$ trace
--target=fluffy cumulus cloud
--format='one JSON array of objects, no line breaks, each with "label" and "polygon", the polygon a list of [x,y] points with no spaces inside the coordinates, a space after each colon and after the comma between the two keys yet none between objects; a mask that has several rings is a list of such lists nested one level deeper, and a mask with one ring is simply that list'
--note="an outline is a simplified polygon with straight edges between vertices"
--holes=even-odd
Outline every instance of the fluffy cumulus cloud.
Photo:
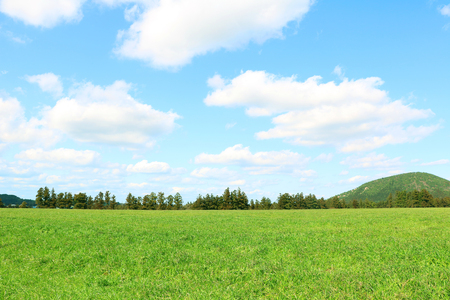
[{"label": "fluffy cumulus cloud", "polygon": [[337,84],[333,81],[322,84],[320,76],[314,76],[302,82],[297,80],[295,76],[289,77],[280,77],[261,71],[248,71],[231,80],[220,79],[217,75],[208,83],[213,90],[204,100],[205,104],[211,106],[237,107],[241,106],[246,108],[246,114],[253,117],[264,116],[273,116],[272,122],[275,126],[269,130],[256,133],[258,139],[282,138],[293,144],[302,145],[334,145],[341,151],[346,152],[371,150],[389,144],[394,144],[418,141],[438,129],[440,125],[422,126],[415,126],[409,123],[435,115],[431,110],[415,109],[399,100],[393,101],[389,98],[387,92],[379,88],[384,82],[379,78],[373,77],[354,80],[343,79],[341,83]]},{"label": "fluffy cumulus cloud", "polygon": [[230,170],[226,167],[222,168],[214,168],[205,167],[197,169],[196,169],[191,172],[191,176],[198,178],[208,178],[223,179],[235,177],[237,174],[237,172]]},{"label": "fluffy cumulus cloud", "polygon": [[[162,0],[157,2],[153,1],[142,7],[143,11],[128,30],[122,31],[118,34],[119,47],[115,50],[120,56],[148,61],[153,65],[159,67],[177,67],[189,63],[193,57],[221,49],[231,50],[242,47],[251,42],[262,43],[268,39],[283,37],[283,29],[291,21],[299,21],[309,10],[314,0],[248,0],[244,1],[234,0]],[[106,0],[113,3],[118,1]]]},{"label": "fluffy cumulus cloud", "polygon": [[14,158],[39,162],[56,163],[68,164],[81,165],[89,165],[100,159],[100,154],[94,151],[89,150],[85,150],[81,151],[72,149],[61,148],[49,151],[44,150],[40,148],[35,149],[31,149],[17,153]]},{"label": "fluffy cumulus cloud", "polygon": [[84,142],[104,143],[116,145],[150,146],[154,144],[154,140],[157,136],[172,132],[176,126],[175,120],[179,118],[177,114],[170,111],[164,112],[153,109],[150,105],[141,103],[132,98],[128,93],[131,86],[123,81],[117,81],[111,85],[103,88],[89,83],[80,86],[72,91],[69,97],[59,100],[54,107],[47,109],[44,113],[44,119],[49,127],[64,133],[76,140]]},{"label": "fluffy cumulus cloud", "polygon": [[85,0],[0,0],[0,12],[1,12],[15,19],[21,20],[26,24],[47,28],[50,28],[62,22],[72,22],[81,20],[82,16],[81,8]]},{"label": "fluffy cumulus cloud", "polygon": [[440,13],[445,16],[450,16],[450,4],[444,6],[440,9]]},{"label": "fluffy cumulus cloud", "polygon": [[270,174],[282,172],[299,172],[310,160],[310,158],[298,153],[293,152],[288,150],[278,151],[260,152],[252,153],[248,147],[239,144],[226,149],[219,154],[211,154],[203,153],[195,157],[195,163],[200,164],[214,164],[237,165],[241,166],[252,175],[257,175]]},{"label": "fluffy cumulus cloud", "polygon": [[385,156],[385,154],[378,154],[374,152],[364,156],[352,156],[348,157],[341,162],[341,164],[349,166],[351,168],[381,169],[384,170],[389,169],[396,168],[404,164],[401,161],[401,157],[398,157],[391,159]]},{"label": "fluffy cumulus cloud", "polygon": [[41,89],[42,91],[51,93],[52,94],[57,97],[57,96],[61,96],[63,92],[63,88],[62,84],[60,80],[60,77],[52,73],[47,73],[43,74],[30,76],[25,76],[25,78],[28,82],[33,83],[37,83]]},{"label": "fluffy cumulus cloud", "polygon": [[240,144],[227,148],[219,154],[209,154],[203,153],[195,157],[195,163],[200,164],[231,164],[248,166],[249,165],[268,165],[272,166],[287,165],[305,164],[310,160],[304,156],[304,155],[287,150],[281,151],[259,152],[253,154],[248,147],[247,148]]},{"label": "fluffy cumulus cloud", "polygon": [[38,144],[48,146],[53,144],[58,140],[58,136],[51,130],[45,127],[45,122],[36,118],[27,119],[25,116],[25,112],[19,101],[15,98],[2,98],[0,95],[0,144],[9,144],[20,143],[36,145]]},{"label": "fluffy cumulus cloud", "polygon": [[147,160],[143,160],[133,165],[132,164],[128,165],[126,170],[129,172],[138,173],[167,173],[171,171],[170,165],[164,162],[148,162]]}]

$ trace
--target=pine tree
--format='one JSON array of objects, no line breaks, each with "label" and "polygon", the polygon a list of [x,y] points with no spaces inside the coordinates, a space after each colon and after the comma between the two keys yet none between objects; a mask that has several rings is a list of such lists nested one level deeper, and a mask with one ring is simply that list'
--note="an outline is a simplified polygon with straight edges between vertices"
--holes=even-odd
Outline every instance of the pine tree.
[{"label": "pine tree", "polygon": [[[86,209],[87,207],[88,196],[84,193],[77,193],[73,198],[74,203],[75,201],[74,209]],[[66,198],[72,198],[71,192],[67,194],[68,197]]]},{"label": "pine tree", "polygon": [[50,199],[48,207],[51,208],[56,208],[57,204],[57,196],[55,191],[53,187],[51,191]]},{"label": "pine tree", "polygon": [[174,201],[174,197],[171,195],[170,194],[167,198],[167,209],[169,210],[173,210],[175,207]]},{"label": "pine tree", "polygon": [[57,195],[56,203],[56,207],[61,208],[65,208],[64,197],[64,192],[63,194],[62,192]]},{"label": "pine tree", "polygon": [[182,199],[181,195],[177,192],[175,195],[174,200],[175,204],[175,208],[176,210],[180,210],[182,207]]},{"label": "pine tree", "polygon": [[129,193],[126,198],[126,205],[127,209],[133,209],[134,207],[134,196],[130,193]]},{"label": "pine tree", "polygon": [[103,209],[104,207],[104,194],[100,191],[98,195],[94,198],[94,209]]},{"label": "pine tree", "polygon": [[388,208],[392,208],[393,206],[393,198],[392,193],[390,193],[387,199],[387,203],[386,207]]},{"label": "pine tree", "polygon": [[44,206],[44,190],[42,187],[38,190],[35,201],[38,208],[43,208]]},{"label": "pine tree", "polygon": [[165,210],[166,208],[166,199],[163,192],[159,192],[157,198],[157,202],[158,204],[157,209],[160,210]]},{"label": "pine tree", "polygon": [[92,209],[94,204],[94,202],[92,196],[90,196],[87,198],[86,207],[88,209]]},{"label": "pine tree", "polygon": [[105,194],[105,209],[109,209],[110,207],[111,196],[109,191],[106,191]]},{"label": "pine tree", "polygon": [[426,189],[422,189],[420,193],[421,203],[419,204],[423,207],[432,207],[433,205],[433,197]]},{"label": "pine tree", "polygon": [[113,210],[117,208],[116,196],[114,194],[111,199],[109,208]]},{"label": "pine tree", "polygon": [[27,204],[24,200],[22,203],[22,204],[19,205],[19,208],[28,208]]},{"label": "pine tree", "polygon": [[222,197],[223,199],[223,209],[232,209],[232,205],[231,198],[230,189],[228,188],[226,188],[224,192]]},{"label": "pine tree", "polygon": [[355,199],[353,199],[352,202],[352,207],[355,209],[359,208],[359,202]]},{"label": "pine tree", "polygon": [[51,198],[51,196],[50,191],[48,187],[46,187],[44,188],[43,199],[43,207],[48,208],[50,204]]}]

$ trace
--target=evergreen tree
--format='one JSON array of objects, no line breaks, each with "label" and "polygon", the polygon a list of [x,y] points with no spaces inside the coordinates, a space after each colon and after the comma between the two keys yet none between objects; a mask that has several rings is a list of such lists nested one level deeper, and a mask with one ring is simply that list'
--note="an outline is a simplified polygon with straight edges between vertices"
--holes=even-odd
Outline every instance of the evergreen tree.
[{"label": "evergreen tree", "polygon": [[43,208],[44,206],[44,190],[42,187],[38,190],[35,201],[38,208]]},{"label": "evergreen tree", "polygon": [[86,207],[87,209],[91,209],[93,208],[94,202],[92,196],[89,196],[87,199]]},{"label": "evergreen tree", "polygon": [[157,196],[155,192],[152,192],[150,195],[150,209],[155,210],[157,209]]},{"label": "evergreen tree", "polygon": [[331,208],[342,208],[340,207],[341,205],[341,204],[338,197],[336,196],[334,196],[331,200]]},{"label": "evergreen tree", "polygon": [[44,188],[43,199],[43,207],[48,208],[50,204],[51,198],[51,196],[50,191],[48,187],[46,187]]},{"label": "evergreen tree", "polygon": [[64,196],[64,192],[63,194],[62,192],[57,195],[56,203],[56,207],[61,208],[65,208]]},{"label": "evergreen tree", "polygon": [[98,195],[94,198],[94,204],[93,209],[103,209],[104,207],[104,194],[100,191]]},{"label": "evergreen tree", "polygon": [[[74,208],[75,209],[86,209],[87,207],[88,196],[84,193],[77,193],[73,198],[73,202],[75,203]],[[66,198],[72,198],[71,192],[67,194],[68,197]]]},{"label": "evergreen tree", "polygon": [[116,200],[116,196],[114,195],[113,195],[110,201],[110,203],[109,208],[113,210],[116,209],[118,204]]},{"label": "evergreen tree", "polygon": [[56,208],[57,204],[57,196],[55,191],[53,187],[51,191],[50,199],[48,207],[51,208]]},{"label": "evergreen tree", "polygon": [[28,208],[27,204],[24,200],[22,203],[22,204],[19,205],[19,208]]},{"label": "evergreen tree", "polygon": [[353,199],[352,202],[352,207],[355,209],[359,208],[359,202],[355,199]]},{"label": "evergreen tree", "polygon": [[228,209],[232,209],[232,204],[230,190],[229,188],[226,188],[224,192],[222,197],[223,199],[223,203],[222,208],[226,210]]},{"label": "evergreen tree", "polygon": [[76,201],[75,203],[74,198],[73,196],[70,192],[65,194],[65,205],[67,209],[68,207],[68,209],[75,205]]},{"label": "evergreen tree", "polygon": [[110,207],[111,195],[109,191],[106,191],[105,194],[105,209],[109,209]]},{"label": "evergreen tree", "polygon": [[163,192],[159,192],[157,198],[157,202],[158,204],[157,209],[160,210],[165,210],[166,208],[166,199]]},{"label": "evergreen tree", "polygon": [[149,210],[150,208],[150,195],[145,195],[142,200],[142,210]]},{"label": "evergreen tree", "polygon": [[3,204],[1,197],[0,200],[0,208],[4,208],[5,207],[4,202]]},{"label": "evergreen tree", "polygon": [[420,193],[421,203],[420,203],[422,207],[432,207],[433,205],[433,197],[426,189],[422,189]]},{"label": "evergreen tree", "polygon": [[305,199],[306,205],[308,210],[309,209],[318,209],[319,207],[317,199],[315,195],[311,194],[309,194]]},{"label": "evergreen tree", "polygon": [[390,193],[387,199],[387,202],[386,207],[388,208],[392,208],[393,206],[393,198],[392,193]]},{"label": "evergreen tree", "polygon": [[129,193],[126,198],[126,205],[127,209],[134,209],[134,205],[135,199],[134,199],[135,197],[130,193]]},{"label": "evergreen tree", "polygon": [[169,210],[173,210],[175,206],[174,201],[174,197],[171,195],[170,194],[167,198],[167,209]]},{"label": "evergreen tree", "polygon": [[177,192],[175,195],[174,200],[175,204],[175,208],[176,210],[180,210],[182,207],[182,199],[181,195]]}]

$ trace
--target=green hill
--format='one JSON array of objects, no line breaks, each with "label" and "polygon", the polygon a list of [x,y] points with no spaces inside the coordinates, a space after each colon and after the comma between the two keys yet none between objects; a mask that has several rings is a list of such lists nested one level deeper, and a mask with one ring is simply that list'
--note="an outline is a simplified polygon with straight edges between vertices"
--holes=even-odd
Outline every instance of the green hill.
[{"label": "green hill", "polygon": [[386,200],[390,193],[394,194],[398,191],[409,191],[426,189],[435,197],[450,197],[450,181],[445,179],[428,173],[416,172],[412,172],[383,178],[368,182],[352,190],[337,195],[340,199],[344,198],[347,202],[356,199],[368,199],[371,201],[378,202]]},{"label": "green hill", "polygon": [[6,206],[10,204],[16,204],[17,206],[21,204],[24,200],[26,202],[28,206],[34,206],[36,201],[28,199],[23,199],[14,195],[2,194],[0,194],[0,198],[1,198],[4,205]]}]

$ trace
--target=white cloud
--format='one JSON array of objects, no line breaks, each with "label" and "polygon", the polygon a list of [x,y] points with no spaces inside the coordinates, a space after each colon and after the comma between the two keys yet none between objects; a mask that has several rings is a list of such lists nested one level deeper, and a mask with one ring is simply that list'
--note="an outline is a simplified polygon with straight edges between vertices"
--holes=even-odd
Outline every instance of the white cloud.
[{"label": "white cloud", "polygon": [[131,183],[127,184],[127,187],[134,188],[143,188],[149,186],[149,183],[145,182],[141,183]]},{"label": "white cloud", "polygon": [[363,157],[357,156],[348,156],[345,160],[341,161],[341,164],[347,165],[351,168],[362,168],[383,169],[387,169],[396,168],[402,165],[401,157],[397,157],[392,159],[390,159],[383,154],[377,154],[374,152]]},{"label": "white cloud", "polygon": [[81,10],[81,8],[85,0],[0,0],[0,11],[5,14],[15,19],[21,20],[26,24],[47,28],[53,27],[62,22],[72,22],[81,20],[83,16]]},{"label": "white cloud", "polygon": [[432,161],[434,162],[423,163],[420,165],[425,166],[439,165],[448,164],[450,161],[450,160],[446,159],[440,159],[442,160]]},{"label": "white cloud", "polygon": [[63,88],[62,84],[60,80],[60,77],[52,73],[47,73],[43,74],[30,76],[25,76],[25,78],[28,82],[33,83],[37,83],[41,89],[42,91],[51,93],[56,97],[61,96],[63,92]]},{"label": "white cloud", "polygon": [[229,182],[229,185],[236,186],[241,186],[245,185],[246,181],[247,180],[237,180]]},{"label": "white cloud", "polygon": [[17,99],[13,98],[9,98],[5,99],[0,96],[0,143],[8,143],[6,144],[14,143],[37,144],[49,146],[57,141],[59,137],[51,130],[45,128],[45,122],[42,121],[35,118],[26,119],[24,110]]},{"label": "white cloud", "polygon": [[232,128],[238,123],[227,123],[225,126],[225,127],[227,130]]},{"label": "white cloud", "polygon": [[353,183],[365,181],[368,179],[368,176],[364,176],[359,175],[355,176],[345,180],[340,180],[339,182],[340,184],[345,183]]},{"label": "white cloud", "polygon": [[281,151],[259,152],[252,154],[248,147],[244,147],[240,143],[234,146],[226,149],[219,154],[209,154],[203,153],[195,157],[195,163],[200,164],[231,164],[247,166],[269,166],[292,165],[301,165],[305,164],[310,160],[304,156],[305,155],[285,150]]},{"label": "white cloud", "polygon": [[406,123],[431,117],[435,114],[430,110],[414,109],[400,101],[391,101],[386,91],[380,90],[379,86],[383,83],[381,79],[376,77],[354,80],[344,79],[339,85],[333,82],[321,83],[321,76],[314,76],[303,82],[297,81],[295,76],[289,77],[280,77],[261,71],[248,71],[231,80],[222,88],[217,88],[204,99],[205,105],[230,107],[245,106],[247,115],[254,117],[278,115],[271,120],[275,127],[266,131],[255,133],[258,139],[282,138],[293,144],[300,145],[334,145],[341,151],[346,152],[371,150],[389,144],[394,144],[418,141],[438,129],[439,125],[415,127]]},{"label": "white cloud", "polygon": [[70,97],[59,100],[54,107],[44,112],[44,118],[50,127],[65,133],[77,141],[112,144],[117,145],[154,146],[154,140],[157,136],[172,132],[176,126],[175,122],[180,116],[170,111],[166,113],[153,109],[150,105],[141,103],[132,98],[128,93],[131,86],[123,81],[116,81],[111,85],[104,88],[87,83],[72,91]]},{"label": "white cloud", "polygon": [[338,175],[345,175],[349,174],[349,171],[345,170],[341,171],[342,172]]},{"label": "white cloud", "polygon": [[80,151],[72,149],[61,148],[49,151],[38,148],[36,149],[31,149],[23,151],[15,155],[15,158],[19,159],[36,161],[40,162],[57,163],[67,164],[84,165],[89,165],[100,159],[100,154],[94,151],[88,150]]},{"label": "white cloud", "polygon": [[[128,30],[119,32],[118,37],[119,45],[115,52],[120,56],[148,61],[155,67],[177,67],[189,63],[193,57],[222,49],[232,50],[243,47],[250,42],[262,43],[271,38],[283,38],[282,30],[291,21],[299,21],[308,11],[314,0],[248,0],[244,1],[234,0],[175,0],[164,1],[152,2]],[[117,1],[109,0],[104,2],[113,3]]]},{"label": "white cloud", "polygon": [[440,13],[445,16],[450,16],[450,4],[444,6],[440,9]]},{"label": "white cloud", "polygon": [[169,164],[168,164],[164,162],[148,162],[147,160],[143,160],[133,165],[131,164],[127,166],[127,170],[128,172],[141,173],[166,173],[170,172],[171,168],[170,168]]},{"label": "white cloud", "polygon": [[325,162],[327,163],[331,161],[333,157],[333,154],[331,153],[327,154],[323,153],[321,154],[314,159],[316,161],[320,161]]},{"label": "white cloud", "polygon": [[369,177],[367,176],[362,176],[359,175],[352,177],[349,179],[348,178],[348,182],[358,182],[366,180]]},{"label": "white cloud", "polygon": [[333,72],[334,74],[338,76],[338,77],[343,79],[345,74],[344,73],[344,72],[341,66],[337,65],[334,69]]},{"label": "white cloud", "polygon": [[191,176],[198,178],[213,178],[217,179],[222,178],[230,178],[236,176],[237,172],[229,170],[226,167],[222,168],[212,168],[204,167],[202,168],[196,169],[191,172]]}]

